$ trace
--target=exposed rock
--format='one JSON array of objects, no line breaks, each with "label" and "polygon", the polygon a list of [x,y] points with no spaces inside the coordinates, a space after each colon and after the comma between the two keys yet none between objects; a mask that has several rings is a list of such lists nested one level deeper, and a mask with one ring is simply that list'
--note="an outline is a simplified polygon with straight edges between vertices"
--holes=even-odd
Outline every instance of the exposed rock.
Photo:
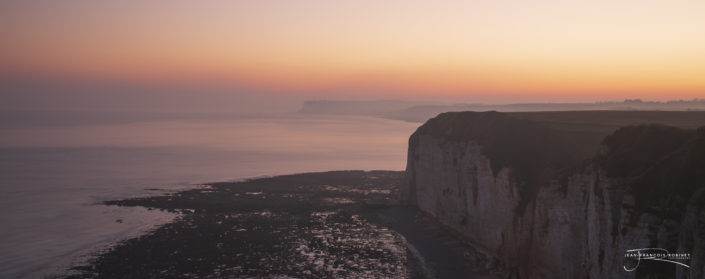
[{"label": "exposed rock", "polygon": [[[401,191],[402,199],[417,206],[463,236],[465,240],[501,262],[509,270],[516,269],[519,278],[703,278],[705,265],[705,155],[705,130],[696,131],[657,125],[636,126],[623,128],[613,133],[603,130],[588,134],[569,128],[559,129],[543,123],[494,112],[480,113],[444,113],[422,125],[410,138],[407,168],[407,185]],[[639,248],[662,248],[671,253],[690,253],[690,260],[680,260],[691,268],[670,263],[642,260],[638,268],[630,273],[624,269],[634,267],[636,261],[625,259],[625,251]]]}]

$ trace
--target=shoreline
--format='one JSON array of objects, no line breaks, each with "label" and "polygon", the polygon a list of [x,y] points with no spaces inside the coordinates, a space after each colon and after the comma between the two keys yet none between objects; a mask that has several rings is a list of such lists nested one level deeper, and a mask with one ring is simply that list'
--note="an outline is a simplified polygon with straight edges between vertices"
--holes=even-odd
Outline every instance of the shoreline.
[{"label": "shoreline", "polygon": [[[472,275],[476,278],[491,278],[489,269],[467,261],[467,250],[457,249],[459,242],[448,242],[452,236],[423,217],[419,219],[417,209],[400,206],[396,197],[403,178],[402,171],[332,171],[277,176],[230,182],[209,183],[204,187],[158,196],[106,201],[105,205],[138,206],[181,214],[178,218],[141,236],[119,242],[84,265],[73,267],[65,278],[88,278],[139,275],[143,276],[200,277],[254,276],[259,277],[369,277],[442,278]],[[461,267],[454,270],[447,269],[451,264]]]}]

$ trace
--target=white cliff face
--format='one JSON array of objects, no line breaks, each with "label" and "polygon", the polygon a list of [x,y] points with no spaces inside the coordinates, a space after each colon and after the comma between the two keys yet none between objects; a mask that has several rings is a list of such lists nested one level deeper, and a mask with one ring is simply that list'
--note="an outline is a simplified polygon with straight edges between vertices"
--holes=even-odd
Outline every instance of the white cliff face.
[{"label": "white cliff face", "polygon": [[691,251],[690,270],[677,269],[677,278],[705,278],[705,211],[693,205],[688,205],[683,222],[681,224],[681,231],[679,237],[679,251]]},{"label": "white cliff face", "polygon": [[654,247],[667,248],[670,252],[691,253],[690,269],[673,266],[678,278],[703,278],[705,254],[705,212],[691,205],[679,218],[671,219],[635,210],[634,199],[629,193],[625,193],[622,180],[610,178],[596,165],[588,164],[570,173],[547,180],[523,210],[517,209],[521,201],[518,184],[511,169],[503,168],[495,175],[492,170],[489,158],[483,155],[481,146],[471,141],[451,141],[417,132],[410,142],[407,166],[407,187],[402,190],[403,197],[463,236],[465,240],[514,269],[514,275],[523,278],[633,278],[648,276],[643,269],[628,273],[623,267],[632,267],[633,262],[624,259],[624,253],[629,249]]},{"label": "white cliff face", "polygon": [[518,194],[510,181],[509,169],[502,169],[497,176],[493,175],[488,159],[481,154],[479,145],[468,142],[448,142],[429,136],[421,135],[413,153],[409,155],[407,171],[409,183],[416,185],[412,199],[416,199],[416,205],[423,211],[428,213],[454,229],[459,231],[480,249],[488,251],[513,253],[510,249],[518,244],[517,239],[509,239],[516,234],[509,231],[514,229],[514,210],[518,202]]}]

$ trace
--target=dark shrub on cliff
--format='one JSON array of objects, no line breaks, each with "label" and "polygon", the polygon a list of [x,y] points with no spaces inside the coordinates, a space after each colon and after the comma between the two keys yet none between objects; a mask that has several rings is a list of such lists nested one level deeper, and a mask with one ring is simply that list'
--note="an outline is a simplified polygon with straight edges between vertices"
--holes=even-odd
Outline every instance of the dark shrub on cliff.
[{"label": "dark shrub on cliff", "polygon": [[611,177],[630,177],[641,173],[659,161],[665,156],[673,152],[696,133],[691,130],[685,130],[675,127],[654,124],[648,125],[633,126],[621,128],[607,137],[601,142],[605,149],[598,157],[603,167]]},{"label": "dark shrub on cliff", "polygon": [[[602,114],[598,112],[583,113],[577,116],[572,113],[550,113],[520,114],[492,112],[455,112],[443,113],[425,123],[410,138],[410,149],[416,145],[419,135],[427,135],[453,142],[466,142],[471,141],[480,145],[484,154],[490,161],[491,167],[495,175],[503,168],[510,168],[517,183],[521,197],[517,211],[521,214],[541,186],[556,178],[557,171],[571,168],[594,159],[607,173],[609,177],[626,179],[626,184],[637,199],[637,206],[643,209],[665,197],[676,198],[683,206],[688,201],[692,203],[705,204],[705,126],[697,131],[657,124],[651,124],[623,127],[612,133],[610,129],[604,127],[597,129],[584,123],[600,124],[601,120],[591,120],[589,116]],[[570,121],[558,121],[561,115],[571,116]],[[603,151],[595,155],[601,143]],[[628,116],[634,113],[618,112]]]},{"label": "dark shrub on cliff", "polygon": [[[705,129],[701,128],[697,131],[680,129],[675,127],[656,125],[643,125],[623,128],[603,140],[606,151],[598,157],[602,166],[610,177],[624,178],[628,180],[627,186],[630,192],[634,195],[637,208],[641,210],[647,210],[656,206],[663,206],[664,201],[684,207],[688,202],[700,205],[704,202],[703,195],[705,187]],[[668,214],[665,212],[655,212],[653,213]]]}]

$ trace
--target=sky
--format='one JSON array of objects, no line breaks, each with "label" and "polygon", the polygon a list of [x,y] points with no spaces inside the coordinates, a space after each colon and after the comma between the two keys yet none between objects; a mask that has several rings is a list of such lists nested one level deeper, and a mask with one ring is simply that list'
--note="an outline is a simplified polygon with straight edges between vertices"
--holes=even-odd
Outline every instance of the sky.
[{"label": "sky", "polygon": [[0,5],[0,84],[6,100],[14,106],[88,106],[93,104],[134,106],[173,102],[181,106],[223,106],[281,100],[322,99],[415,99],[497,103],[547,101],[596,101],[638,98],[653,100],[705,98],[705,0],[595,0],[591,1],[541,0],[448,1],[378,0],[334,1],[326,0],[188,1],[158,1],[152,0],[94,1],[1,1]]}]

